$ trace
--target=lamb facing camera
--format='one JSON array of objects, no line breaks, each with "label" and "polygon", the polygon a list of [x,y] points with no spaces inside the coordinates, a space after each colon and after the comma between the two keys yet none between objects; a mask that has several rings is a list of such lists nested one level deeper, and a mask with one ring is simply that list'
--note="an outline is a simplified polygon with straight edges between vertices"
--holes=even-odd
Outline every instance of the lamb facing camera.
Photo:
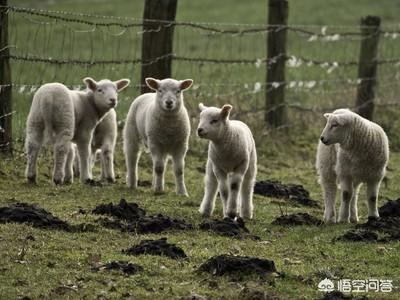
[{"label": "lamb facing camera", "polygon": [[375,218],[379,217],[378,208],[378,195],[381,182],[384,177],[389,157],[389,148],[387,136],[382,128],[375,123],[370,121],[347,109],[339,109],[331,113],[324,114],[327,123],[321,135],[317,150],[316,167],[319,176],[325,203],[324,222],[329,223],[336,223],[335,207],[337,187],[339,183],[342,193],[342,199],[339,213],[338,222],[359,222],[357,203],[359,189],[362,183],[367,184],[368,216]]},{"label": "lamb facing camera", "polygon": [[124,150],[127,169],[127,176],[126,178],[127,186],[134,189],[137,188],[138,177],[137,172],[138,161],[141,153],[141,146],[143,145],[149,149],[153,160],[153,186],[156,194],[160,194],[164,192],[164,173],[168,157],[171,156],[174,164],[174,171],[176,182],[176,193],[182,195],[188,195],[184,180],[184,170],[185,158],[188,147],[188,142],[190,134],[190,123],[188,113],[184,105],[182,92],[192,86],[193,79],[180,80],[170,79],[159,80],[152,78],[146,78],[146,84],[155,92],[142,94],[134,100],[129,110],[123,132]]}]

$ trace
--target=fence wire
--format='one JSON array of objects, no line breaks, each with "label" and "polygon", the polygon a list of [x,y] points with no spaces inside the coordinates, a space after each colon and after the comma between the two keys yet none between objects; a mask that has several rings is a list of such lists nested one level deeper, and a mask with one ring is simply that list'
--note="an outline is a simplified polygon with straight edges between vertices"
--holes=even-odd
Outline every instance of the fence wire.
[{"label": "fence wire", "polygon": [[[164,27],[174,26],[173,52],[145,63],[150,65],[170,57],[173,62],[173,77],[180,79],[194,78],[194,87],[185,93],[185,102],[193,117],[197,116],[197,104],[202,101],[208,105],[221,105],[228,102],[234,106],[234,116],[260,127],[265,113],[278,107],[265,107],[265,91],[285,86],[286,101],[282,105],[287,106],[290,123],[284,126],[307,126],[316,116],[339,107],[358,108],[354,106],[358,84],[369,79],[378,80],[376,106],[383,122],[387,122],[385,116],[400,104],[400,58],[398,50],[400,45],[400,24],[381,27],[377,78],[357,78],[360,41],[364,38],[360,32],[360,26],[308,25],[269,26],[264,24],[233,24],[147,20],[114,16],[105,16],[73,12],[57,11],[9,6],[0,8],[9,15],[9,56],[12,73],[12,84],[0,86],[0,90],[11,85],[13,92],[13,122],[15,139],[24,136],[25,120],[29,110],[33,94],[41,84],[48,82],[61,82],[73,89],[83,89],[82,77],[90,76],[96,79],[109,78],[114,80],[127,77],[131,79],[132,87],[122,94],[117,117],[123,120],[133,99],[139,94],[140,86],[141,47],[143,35],[148,32],[158,32]],[[267,60],[267,36],[270,31],[287,30],[288,51]],[[283,57],[286,61],[286,80],[281,82],[266,82],[265,74],[272,62]],[[144,31],[142,27],[144,22],[154,22],[158,24],[158,28]],[[1,57],[5,48],[0,50]]]}]

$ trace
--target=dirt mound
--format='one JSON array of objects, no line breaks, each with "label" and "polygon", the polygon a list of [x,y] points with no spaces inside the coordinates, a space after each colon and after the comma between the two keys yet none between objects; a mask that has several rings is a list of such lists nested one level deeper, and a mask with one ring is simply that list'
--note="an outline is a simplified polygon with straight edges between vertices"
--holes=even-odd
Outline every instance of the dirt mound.
[{"label": "dirt mound", "polygon": [[230,275],[249,275],[253,274],[260,275],[265,275],[277,271],[275,265],[274,261],[250,257],[245,257],[225,255],[219,255],[211,258],[199,267],[199,271],[203,272],[207,272],[217,276]]},{"label": "dirt mound", "polygon": [[311,199],[308,191],[301,185],[290,184],[286,185],[278,181],[270,180],[256,182],[254,188],[254,193],[264,196],[285,199],[287,199],[297,204],[313,207],[321,207],[317,201]]},{"label": "dirt mound", "polygon": [[136,203],[128,203],[123,198],[118,205],[114,205],[111,203],[98,205],[92,212],[96,214],[103,214],[112,216],[114,219],[104,218],[98,220],[102,226],[111,229],[118,229],[122,231],[134,232],[142,234],[147,233],[159,233],[168,230],[180,230],[193,229],[192,225],[187,223],[183,220],[170,218],[170,217],[160,214],[152,216],[145,216],[146,211],[138,206]]},{"label": "dirt mound", "polygon": [[329,292],[325,294],[324,295],[324,296],[320,298],[317,299],[319,300],[344,300],[353,299],[353,296],[351,295],[346,295],[339,291],[331,291],[333,292]]},{"label": "dirt mound", "polygon": [[162,238],[158,240],[144,240],[138,245],[132,247],[126,250],[123,250],[123,252],[129,255],[138,255],[145,254],[165,256],[169,257],[173,259],[178,259],[187,258],[186,254],[182,249],[178,247],[173,244],[168,244],[166,238]]},{"label": "dirt mound", "polygon": [[118,205],[115,205],[111,203],[107,204],[101,204],[97,206],[92,211],[92,213],[97,214],[110,215],[122,220],[134,221],[146,214],[145,210],[141,209],[136,203],[128,203],[125,199],[121,199]]},{"label": "dirt mound", "polygon": [[384,205],[379,208],[379,213],[380,217],[385,217],[383,218],[390,217],[400,217],[400,197],[399,199],[386,202]]},{"label": "dirt mound", "polygon": [[111,262],[97,266],[93,268],[94,271],[105,270],[119,270],[128,275],[133,275],[143,270],[143,267],[139,265],[130,263],[126,261],[111,261]]},{"label": "dirt mound", "polygon": [[245,224],[242,218],[237,218],[236,221],[230,218],[225,218],[222,220],[216,219],[210,220],[206,220],[198,226],[202,230],[211,231],[221,235],[226,236],[240,238],[244,238],[248,237],[256,240],[260,240],[260,237],[250,234],[249,230],[245,226]]},{"label": "dirt mound", "polygon": [[378,241],[378,234],[372,231],[366,230],[350,230],[335,240],[344,241],[363,242],[374,242]]},{"label": "dirt mound", "polygon": [[0,207],[0,223],[6,223],[11,222],[20,223],[24,223],[32,225],[33,227],[63,230],[69,231],[72,227],[68,223],[54,216],[49,212],[35,205],[24,203],[16,203],[11,205],[8,207]]},{"label": "dirt mound", "polygon": [[388,235],[387,237],[382,240],[382,242],[387,241],[396,240],[394,241],[400,240],[400,217],[386,217],[384,218],[368,218],[368,220],[366,223],[358,225],[357,228],[360,228],[368,230],[372,230],[384,233]]},{"label": "dirt mound", "polygon": [[290,226],[305,225],[321,225],[322,221],[315,217],[306,213],[297,213],[293,214],[283,215],[275,219],[272,223],[274,225]]}]

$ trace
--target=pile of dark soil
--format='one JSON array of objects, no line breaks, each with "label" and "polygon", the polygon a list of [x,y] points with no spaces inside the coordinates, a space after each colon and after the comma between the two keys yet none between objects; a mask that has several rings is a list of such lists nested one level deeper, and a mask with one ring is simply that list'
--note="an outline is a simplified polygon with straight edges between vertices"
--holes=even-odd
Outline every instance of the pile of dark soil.
[{"label": "pile of dark soil", "polygon": [[138,255],[145,254],[165,256],[169,257],[173,259],[178,259],[187,258],[185,252],[180,248],[173,244],[168,244],[166,238],[162,238],[158,240],[144,240],[138,245],[132,247],[126,250],[123,250],[123,252],[129,255]]},{"label": "pile of dark soil", "polygon": [[102,204],[96,207],[92,212],[98,214],[112,215],[113,219],[103,218],[99,220],[102,225],[103,226],[110,229],[118,229],[122,231],[133,232],[141,234],[150,233],[159,233],[168,230],[180,230],[193,229],[192,225],[187,223],[183,220],[177,219],[173,219],[167,216],[160,214],[152,216],[146,216],[146,211],[138,206],[136,203],[127,203],[123,198],[118,205],[113,205],[112,203],[106,204]]},{"label": "pile of dark soil", "polygon": [[399,199],[386,202],[384,205],[379,208],[379,214],[381,218],[394,217],[400,217],[400,197]]},{"label": "pile of dark soil", "polygon": [[278,181],[269,180],[265,180],[256,182],[254,189],[254,193],[264,196],[278,198],[283,199],[287,199],[297,204],[313,207],[321,207],[317,201],[311,199],[308,191],[301,185],[290,184],[286,185]]},{"label": "pile of dark soil", "polygon": [[54,216],[49,212],[35,205],[24,203],[16,203],[11,205],[8,207],[0,207],[0,223],[6,223],[10,222],[31,224],[34,227],[70,231],[72,230],[72,226],[66,222]]},{"label": "pile of dark soil", "polygon": [[139,265],[130,263],[126,261],[111,261],[111,262],[97,266],[93,268],[94,271],[105,270],[119,270],[128,275],[133,275],[143,270],[143,267]]},{"label": "pile of dark soil", "polygon": [[400,217],[382,217],[380,218],[369,218],[367,222],[363,224],[361,224],[356,227],[361,228],[368,230],[372,230],[387,234],[387,237],[380,241],[395,241],[400,240]]},{"label": "pile of dark soil", "polygon": [[245,224],[242,218],[237,218],[236,221],[230,218],[225,218],[222,220],[216,219],[210,220],[206,220],[199,226],[201,230],[210,231],[214,232],[221,235],[226,236],[238,238],[251,238],[256,240],[260,240],[260,237],[250,234],[249,230],[245,226]]},{"label": "pile of dark soil", "polygon": [[134,221],[141,217],[142,217],[146,214],[145,210],[141,209],[136,203],[127,203],[125,199],[121,199],[118,205],[113,205],[112,203],[106,204],[101,204],[97,206],[92,211],[92,213],[97,214],[110,215],[122,220]]},{"label": "pile of dark soil", "polygon": [[273,272],[277,272],[274,261],[270,260],[256,258],[250,257],[245,257],[225,255],[219,255],[211,258],[199,267],[198,271],[210,273],[217,276],[230,275],[236,276],[239,275],[266,275]]},{"label": "pile of dark soil", "polygon": [[329,292],[325,294],[324,295],[324,296],[320,298],[317,299],[319,300],[344,300],[353,299],[353,297],[350,293],[350,295],[343,294],[342,292],[338,291],[331,291],[333,292]]},{"label": "pile of dark soil", "polygon": [[378,241],[378,234],[372,231],[366,230],[349,230],[343,235],[337,238],[337,240],[342,241],[362,242],[374,242]]},{"label": "pile of dark soil", "polygon": [[293,214],[283,215],[275,219],[272,223],[274,225],[290,226],[305,225],[321,225],[322,221],[315,217],[306,213],[297,213]]}]

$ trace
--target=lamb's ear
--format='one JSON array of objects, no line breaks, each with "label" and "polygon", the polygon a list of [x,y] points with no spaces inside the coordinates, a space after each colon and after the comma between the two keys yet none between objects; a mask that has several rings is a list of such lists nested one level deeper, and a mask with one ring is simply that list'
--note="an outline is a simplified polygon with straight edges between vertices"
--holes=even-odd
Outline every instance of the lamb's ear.
[{"label": "lamb's ear", "polygon": [[337,122],[340,126],[344,126],[345,125],[349,122],[350,119],[349,115],[345,114],[338,114],[340,115],[335,115],[335,121],[337,121]]},{"label": "lamb's ear", "polygon": [[227,104],[225,104],[221,109],[220,115],[223,120],[227,120],[229,118],[230,112],[231,111],[233,107],[231,105]]},{"label": "lamb's ear", "polygon": [[199,105],[198,106],[200,111],[204,111],[202,110],[206,109],[206,105],[205,107],[203,103],[199,103]]},{"label": "lamb's ear", "polygon": [[114,82],[115,86],[116,84],[117,90],[118,92],[122,91],[124,89],[129,86],[130,82],[130,80],[128,79],[121,79],[119,80]]},{"label": "lamb's ear", "polygon": [[91,77],[87,77],[83,79],[83,81],[90,90],[95,91],[97,88],[97,82],[93,79]]},{"label": "lamb's ear", "polygon": [[149,77],[145,79],[147,85],[150,89],[155,90],[157,91],[160,83],[160,81],[156,79]]},{"label": "lamb's ear", "polygon": [[334,114],[331,113],[326,113],[323,115],[327,120]]},{"label": "lamb's ear", "polygon": [[183,90],[189,89],[192,85],[193,84],[193,80],[191,79],[184,79],[186,80],[181,80],[180,83],[180,89]]}]

